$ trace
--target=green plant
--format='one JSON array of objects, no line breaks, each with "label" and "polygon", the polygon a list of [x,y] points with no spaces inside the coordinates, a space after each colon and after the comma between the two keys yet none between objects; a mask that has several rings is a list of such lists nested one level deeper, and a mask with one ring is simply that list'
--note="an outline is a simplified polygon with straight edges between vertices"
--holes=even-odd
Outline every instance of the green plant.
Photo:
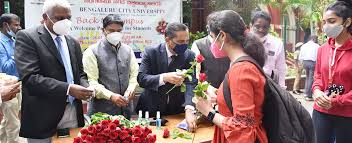
[{"label": "green plant", "polygon": [[289,52],[291,51],[286,50],[287,59],[288,58],[294,59],[294,52]]},{"label": "green plant", "polygon": [[182,10],[183,14],[182,16],[183,18],[183,23],[188,24],[186,25],[190,26],[192,22],[192,1],[190,0],[185,0],[182,5],[183,9],[182,8],[183,12]]},{"label": "green plant", "polygon": [[257,0],[235,0],[237,1],[231,0],[211,0],[209,3],[209,7],[216,11],[223,10],[233,10],[239,13],[247,25],[249,25],[251,18],[252,11],[258,6],[256,5],[260,2]]},{"label": "green plant", "polygon": [[197,31],[196,33],[192,33],[192,32],[189,33],[190,37],[190,43],[189,41],[190,45],[191,47],[191,44],[195,41],[204,37],[208,35],[207,34],[206,32],[201,32]]}]

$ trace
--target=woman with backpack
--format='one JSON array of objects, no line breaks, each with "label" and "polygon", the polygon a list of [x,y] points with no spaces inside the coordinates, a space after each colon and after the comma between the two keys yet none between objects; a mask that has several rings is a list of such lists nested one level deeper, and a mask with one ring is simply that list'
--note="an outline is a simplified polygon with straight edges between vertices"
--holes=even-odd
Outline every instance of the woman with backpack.
[{"label": "woman with backpack", "polygon": [[323,19],[324,23],[323,30],[329,38],[326,44],[320,47],[317,58],[314,81],[312,88],[314,92],[313,99],[314,97],[315,102],[313,114],[314,127],[316,132],[316,137],[317,143],[331,143],[336,137],[336,143],[352,143],[352,81],[352,68],[351,64],[352,52],[352,0],[342,0],[334,3],[328,7],[324,14]]},{"label": "woman with backpack", "polygon": [[233,111],[228,108],[223,91],[224,83],[221,85],[217,93],[217,100],[219,112],[216,112],[212,107],[210,101],[200,98],[199,97],[196,103],[196,107],[203,115],[207,116],[207,119],[216,125],[213,141],[213,143],[268,143],[268,139],[264,128],[262,122],[263,115],[262,110],[264,99],[264,92],[265,78],[255,64],[248,61],[236,62],[239,58],[248,57],[254,59],[262,68],[265,62],[265,51],[263,46],[257,37],[249,33],[243,20],[239,14],[231,10],[225,10],[223,11],[215,12],[215,16],[208,21],[210,32],[210,36],[215,39],[210,48],[215,58],[216,57],[222,58],[227,56],[231,61],[231,66],[227,73],[226,77],[232,102]]}]

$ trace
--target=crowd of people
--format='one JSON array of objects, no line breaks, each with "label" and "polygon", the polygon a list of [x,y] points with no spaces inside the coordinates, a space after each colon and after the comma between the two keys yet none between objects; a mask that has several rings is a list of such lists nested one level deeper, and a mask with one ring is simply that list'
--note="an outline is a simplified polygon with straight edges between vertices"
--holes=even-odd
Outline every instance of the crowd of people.
[{"label": "crowd of people", "polygon": [[[197,128],[196,109],[215,125],[214,143],[269,143],[263,123],[266,78],[253,62],[237,62],[240,58],[247,57],[254,59],[267,75],[275,81],[282,89],[286,89],[285,81],[286,69],[285,51],[283,43],[280,39],[270,34],[271,17],[268,13],[261,11],[255,12],[251,20],[251,25],[247,26],[240,15],[232,10],[215,11],[207,17],[206,28],[209,35],[190,44],[189,29],[184,23],[169,23],[165,30],[165,42],[158,45],[145,48],[140,65],[138,64],[132,48],[122,42],[124,21],[118,14],[109,14],[102,21],[102,39],[92,45],[82,53],[79,42],[69,35],[71,14],[70,4],[65,0],[48,0],[44,2],[41,25],[33,28],[21,30],[20,19],[16,14],[3,14],[0,18],[0,65],[2,74],[0,76],[0,107],[3,117],[0,128],[0,143],[19,143],[19,136],[26,138],[29,143],[50,143],[54,134],[61,130],[84,126],[83,101],[88,101],[88,116],[100,112],[116,115],[122,115],[129,118],[133,112],[130,107],[136,96],[134,91],[138,85],[144,89],[139,98],[136,111],[147,111],[154,117],[159,110],[162,116],[184,113],[189,132],[195,132]],[[352,85],[349,81],[352,77],[352,67],[348,64],[352,54],[352,1],[341,0],[333,3],[325,10],[323,18],[323,30],[328,37],[327,44],[319,45],[318,36],[312,35],[307,43],[297,42],[295,56],[296,76],[293,93],[300,94],[299,82],[304,68],[306,73],[305,91],[306,99],[314,101],[313,119],[316,143],[352,143],[352,136],[348,135],[352,132]],[[199,78],[197,73],[206,73],[210,85],[207,90],[208,99],[199,98],[196,103],[192,102],[193,92]],[[205,60],[197,65],[191,79],[184,76],[176,69],[187,69],[191,67],[191,63],[197,55],[202,55]],[[228,107],[224,91],[224,79],[229,82],[225,85],[229,90],[233,108],[232,112]],[[186,91],[182,93],[179,86],[172,90],[173,86],[184,84]],[[192,49],[187,47],[192,44]]]}]

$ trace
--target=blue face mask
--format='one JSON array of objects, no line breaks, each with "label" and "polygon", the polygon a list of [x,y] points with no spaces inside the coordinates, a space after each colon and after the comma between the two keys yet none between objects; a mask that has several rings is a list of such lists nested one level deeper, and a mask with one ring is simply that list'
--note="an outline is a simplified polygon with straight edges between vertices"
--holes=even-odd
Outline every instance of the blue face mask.
[{"label": "blue face mask", "polygon": [[181,54],[185,54],[184,53],[188,48],[188,44],[176,44],[175,42],[176,45],[174,49],[174,52],[179,55]]},{"label": "blue face mask", "polygon": [[7,34],[11,36],[11,37],[15,37],[16,35],[10,28],[8,24],[7,26],[9,30],[8,32],[7,30]]}]

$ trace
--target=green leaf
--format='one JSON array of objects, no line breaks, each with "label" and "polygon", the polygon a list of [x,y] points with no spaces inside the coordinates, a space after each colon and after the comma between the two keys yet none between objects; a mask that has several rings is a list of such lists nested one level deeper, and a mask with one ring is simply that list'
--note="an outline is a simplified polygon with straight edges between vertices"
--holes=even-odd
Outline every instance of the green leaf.
[{"label": "green leaf", "polygon": [[188,69],[187,72],[187,74],[193,74],[194,70],[192,69]]},{"label": "green leaf", "polygon": [[209,84],[201,84],[201,89],[202,91],[206,91],[208,88]]},{"label": "green leaf", "polygon": [[176,69],[177,74],[178,73],[183,71],[179,69]]},{"label": "green leaf", "polygon": [[187,139],[192,139],[192,137],[190,133],[184,132],[180,132],[179,130],[175,129],[171,132],[171,137],[174,139],[179,138],[177,137]]},{"label": "green leaf", "polygon": [[186,86],[183,82],[183,84],[181,84],[181,91],[182,93],[186,92]]},{"label": "green leaf", "polygon": [[192,137],[191,134],[187,133],[184,133],[184,137],[182,138],[190,140],[194,137]]},{"label": "green leaf", "polygon": [[192,76],[187,74],[187,77],[189,81],[192,81]]}]

